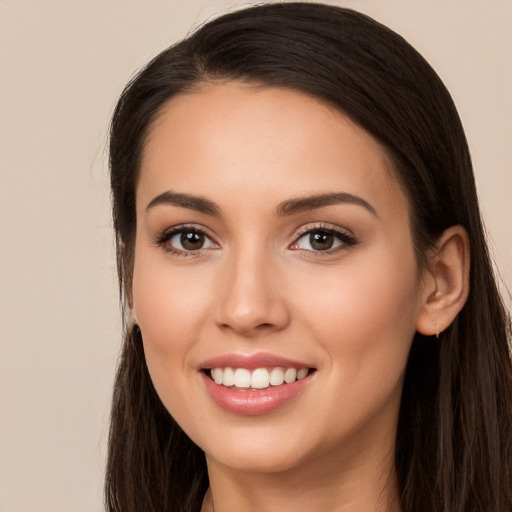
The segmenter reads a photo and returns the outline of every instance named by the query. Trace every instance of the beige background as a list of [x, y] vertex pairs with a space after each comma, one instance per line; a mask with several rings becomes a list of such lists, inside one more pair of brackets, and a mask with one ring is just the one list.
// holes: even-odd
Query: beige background
[[[102, 483], [110, 394], [119, 345], [119, 324], [106, 171], [106, 128], [117, 96], [134, 71], [165, 46], [186, 35], [190, 29], [214, 14], [249, 3], [232, 1], [182, 0], [0, 0], [0, 345], [0, 512], [78, 512], [102, 510]], [[403, 34], [430, 61], [444, 79], [459, 108], [472, 149], [482, 204], [498, 266], [510, 288], [512, 281], [511, 193], [512, 189], [512, 0], [342, 0], [336, 3], [361, 9]]]

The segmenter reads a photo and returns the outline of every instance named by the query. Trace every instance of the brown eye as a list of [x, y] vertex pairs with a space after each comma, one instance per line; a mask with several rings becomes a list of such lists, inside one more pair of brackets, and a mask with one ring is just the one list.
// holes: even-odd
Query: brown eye
[[310, 233], [309, 238], [309, 243], [312, 249], [318, 251], [322, 251], [327, 250], [332, 248], [334, 244], [334, 237], [331, 233], [325, 232], [314, 232]]
[[198, 250], [203, 247], [205, 240], [204, 234], [196, 231], [183, 231], [180, 236], [180, 240], [182, 247], [186, 250], [191, 250], [189, 251]]
[[158, 240], [158, 244], [170, 252], [179, 253], [195, 252], [207, 249], [213, 249], [218, 248], [218, 245], [208, 236], [202, 231], [198, 229], [188, 228], [178, 228], [166, 234]]
[[343, 231], [331, 228], [316, 228], [305, 232], [294, 242], [290, 248], [293, 250], [303, 250], [315, 253], [325, 252], [329, 253], [341, 248], [352, 246], [357, 243], [356, 239], [352, 236]]

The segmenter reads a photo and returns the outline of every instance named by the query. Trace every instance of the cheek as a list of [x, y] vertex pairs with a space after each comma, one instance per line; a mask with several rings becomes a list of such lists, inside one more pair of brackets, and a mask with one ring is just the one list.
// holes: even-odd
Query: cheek
[[186, 365], [186, 356], [193, 340], [197, 338], [207, 315], [205, 276], [199, 272], [193, 273], [180, 272], [180, 269], [172, 268], [164, 258], [146, 254], [142, 252], [136, 255], [133, 279], [133, 303], [134, 315], [142, 331], [148, 366], [153, 367], [160, 365]]
[[201, 291], [203, 287], [193, 276], [188, 276], [176, 269], [171, 269], [166, 260], [143, 253], [136, 255], [132, 287], [134, 315], [141, 330], [146, 361], [149, 373], [156, 391], [167, 410], [171, 411], [177, 421], [188, 417], [188, 412], [194, 405], [187, 391], [189, 378], [193, 369], [190, 360], [190, 354], [198, 337], [201, 326], [204, 322], [204, 295]]
[[308, 279], [308, 292], [297, 290], [294, 297], [307, 297], [307, 301], [303, 300], [300, 305], [302, 312], [300, 316], [331, 355], [332, 359], [351, 357], [353, 365], [383, 365], [393, 358], [398, 357], [403, 363], [406, 359], [415, 330], [418, 305], [418, 280], [415, 260], [412, 254], [398, 259], [392, 255], [378, 254], [366, 261], [360, 260], [353, 264], [347, 260], [347, 264], [334, 272], [318, 272]]
[[302, 300], [300, 312], [301, 332], [309, 332], [326, 356], [323, 360], [320, 374], [325, 375], [324, 394], [317, 404], [318, 421], [328, 425], [325, 436], [326, 444], [336, 431], [346, 429], [355, 432], [366, 424], [371, 425], [370, 418], [386, 416], [385, 425], [393, 425], [397, 415], [401, 393], [402, 380], [415, 330], [415, 320], [418, 303], [416, 266], [413, 256], [408, 263], [381, 259], [377, 269], [375, 263], [371, 266], [348, 265], [335, 276], [313, 276], [315, 285], [309, 280], [309, 296], [305, 294], [305, 290], [296, 290], [295, 296], [308, 297], [308, 301]]

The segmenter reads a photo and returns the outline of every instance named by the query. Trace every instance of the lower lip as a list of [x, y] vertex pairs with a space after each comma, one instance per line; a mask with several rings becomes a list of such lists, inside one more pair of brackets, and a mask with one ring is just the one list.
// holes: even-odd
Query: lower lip
[[302, 379], [289, 384], [285, 384], [260, 390], [253, 390], [249, 391], [241, 390], [234, 390], [224, 386], [216, 384], [212, 379], [202, 372], [202, 376], [209, 394], [214, 401], [226, 411], [240, 415], [260, 415], [269, 413], [285, 405], [299, 395], [311, 381], [312, 373]]

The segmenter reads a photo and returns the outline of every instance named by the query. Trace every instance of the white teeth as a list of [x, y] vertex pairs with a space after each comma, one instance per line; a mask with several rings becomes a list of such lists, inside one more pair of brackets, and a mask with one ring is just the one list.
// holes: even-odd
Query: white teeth
[[234, 378], [234, 386], [241, 388], [249, 388], [251, 381], [251, 374], [249, 370], [241, 368], [235, 369]]
[[300, 380], [307, 376], [308, 372], [308, 369], [306, 368], [302, 368], [297, 371], [297, 380]]
[[223, 377], [222, 384], [225, 386], [229, 387], [234, 385], [235, 381], [234, 376], [234, 372], [232, 368], [226, 367], [223, 372]]
[[222, 384], [223, 380], [223, 372], [221, 368], [214, 368], [212, 371], [212, 377], [214, 381], [218, 384]]
[[271, 386], [279, 386], [285, 383], [289, 384], [306, 377], [310, 371], [306, 368], [301, 368], [298, 370], [294, 368], [284, 368], [276, 367], [269, 370], [265, 368], [259, 368], [252, 371], [244, 368], [239, 368], [235, 369], [227, 367], [225, 368], [214, 368], [210, 370], [212, 378], [217, 384], [228, 387], [260, 389], [265, 389]]
[[266, 369], [262, 368], [253, 371], [251, 378], [251, 388], [262, 389], [269, 387], [270, 382], [270, 378], [269, 373]]
[[293, 368], [287, 368], [284, 374], [284, 381], [287, 383], [291, 383], [295, 381], [296, 380], [297, 370]]
[[284, 383], [284, 373], [282, 368], [273, 368], [270, 374], [270, 383], [272, 386], [276, 386], [281, 385]]

